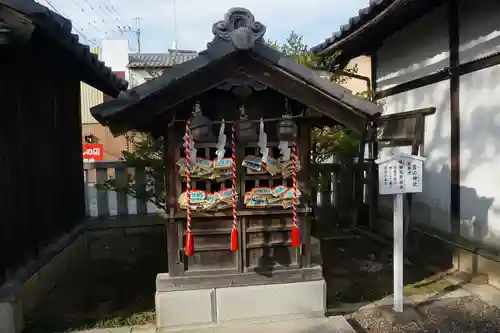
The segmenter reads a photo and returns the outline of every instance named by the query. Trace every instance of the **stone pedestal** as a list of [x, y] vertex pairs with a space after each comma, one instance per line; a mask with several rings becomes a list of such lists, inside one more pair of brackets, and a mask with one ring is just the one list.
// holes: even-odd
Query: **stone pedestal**
[[283, 319], [301, 317], [306, 318], [323, 317], [326, 312], [326, 284], [321, 275], [321, 267], [273, 272], [273, 276], [267, 277], [252, 273], [196, 277], [171, 277], [167, 274], [158, 274], [156, 284], [157, 289], [155, 298], [156, 308], [157, 326], [160, 331], [165, 329], [207, 326], [239, 322]]

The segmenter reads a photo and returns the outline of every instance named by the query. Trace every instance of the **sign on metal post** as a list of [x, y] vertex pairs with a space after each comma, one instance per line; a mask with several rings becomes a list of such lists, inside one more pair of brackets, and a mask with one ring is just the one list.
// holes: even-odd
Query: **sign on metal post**
[[404, 235], [403, 202], [405, 193], [417, 193], [422, 192], [422, 181], [424, 157], [400, 153], [397, 153], [386, 159], [380, 159], [375, 162], [378, 164], [379, 188], [380, 195], [394, 195], [393, 206], [393, 237], [394, 241], [393, 262], [394, 311], [399, 312], [403, 312], [403, 307], [404, 301], [403, 296], [404, 280], [403, 282], [404, 260], [403, 245]]
[[104, 158], [103, 144], [84, 144], [83, 147], [83, 158], [84, 162], [87, 162], [102, 161]]

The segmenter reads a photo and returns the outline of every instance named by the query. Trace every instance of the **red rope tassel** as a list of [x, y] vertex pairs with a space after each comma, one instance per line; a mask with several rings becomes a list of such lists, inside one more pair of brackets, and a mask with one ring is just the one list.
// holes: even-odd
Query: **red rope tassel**
[[191, 230], [191, 200], [190, 196], [191, 190], [191, 173], [190, 138], [190, 132], [189, 128], [190, 122], [189, 120], [186, 122], [185, 137], [186, 175], [186, 179], [187, 213], [187, 230], [185, 240], [185, 253], [187, 257], [193, 255], [194, 249], [194, 239]]
[[296, 171], [297, 165], [297, 154], [296, 139], [294, 138], [292, 145], [292, 153], [291, 151], [292, 159], [292, 170], [293, 192], [293, 216], [292, 237], [292, 246], [297, 247], [301, 245], [300, 230], [297, 224], [297, 169]]
[[194, 240], [193, 235], [191, 231], [187, 231], [185, 239], [185, 255], [188, 256], [192, 256], [194, 251]]
[[232, 128], [231, 144], [232, 156], [231, 154], [232, 162], [232, 200], [233, 218], [233, 222], [231, 236], [231, 251], [236, 252], [239, 248], [238, 240], [239, 240], [238, 236], [237, 213], [236, 185], [236, 148], [235, 135], [236, 125], [237, 124], [233, 123]]

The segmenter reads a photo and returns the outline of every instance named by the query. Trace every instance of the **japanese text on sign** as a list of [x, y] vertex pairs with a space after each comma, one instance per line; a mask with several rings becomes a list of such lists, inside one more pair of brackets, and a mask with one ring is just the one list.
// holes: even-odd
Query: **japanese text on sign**
[[102, 161], [104, 158], [103, 145], [101, 144], [84, 144], [83, 147], [83, 156], [84, 162]]
[[423, 158], [416, 156], [396, 155], [387, 160], [379, 162], [379, 190], [380, 194], [416, 193], [418, 192], [422, 192], [422, 174]]

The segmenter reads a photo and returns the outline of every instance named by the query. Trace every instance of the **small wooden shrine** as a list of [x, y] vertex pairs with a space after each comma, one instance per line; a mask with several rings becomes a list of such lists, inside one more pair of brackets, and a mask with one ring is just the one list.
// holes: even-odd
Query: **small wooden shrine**
[[[275, 317], [301, 314], [324, 315], [326, 291], [322, 274], [319, 241], [310, 236], [312, 219], [310, 203], [311, 181], [308, 176], [311, 144], [311, 129], [314, 124], [341, 124], [359, 133], [365, 133], [371, 121], [379, 116], [381, 111], [377, 105], [352, 95], [349, 91], [320, 77], [312, 70], [285, 57], [264, 41], [265, 25], [255, 21], [248, 9], [232, 8], [223, 19], [213, 25], [214, 38], [196, 58], [166, 70], [163, 75], [91, 110], [94, 117], [108, 126], [116, 136], [130, 130], [146, 131], [164, 137], [166, 178], [168, 274], [158, 274], [156, 303], [158, 327], [240, 320], [259, 317]], [[179, 315], [181, 306], [190, 306], [190, 314]]]

